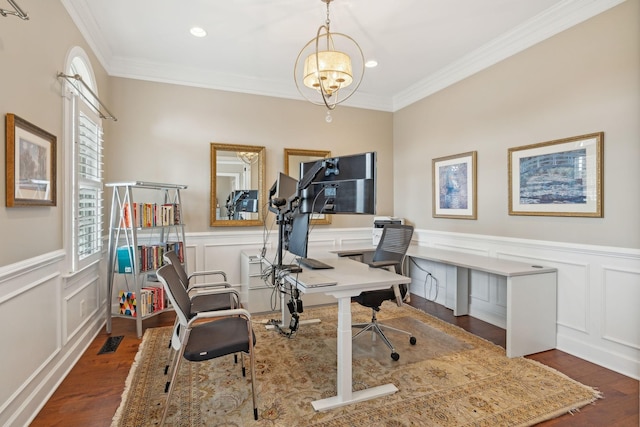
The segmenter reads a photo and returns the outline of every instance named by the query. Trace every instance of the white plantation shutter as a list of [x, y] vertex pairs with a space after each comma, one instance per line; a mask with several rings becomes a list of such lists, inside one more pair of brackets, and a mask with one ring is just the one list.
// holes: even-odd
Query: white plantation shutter
[[99, 117], [82, 100], [77, 98], [77, 102], [75, 150], [75, 186], [76, 190], [74, 204], [75, 234], [74, 239], [77, 261], [82, 268], [82, 261], [93, 255], [100, 254], [102, 246], [103, 202], [103, 173], [102, 152], [103, 140]]

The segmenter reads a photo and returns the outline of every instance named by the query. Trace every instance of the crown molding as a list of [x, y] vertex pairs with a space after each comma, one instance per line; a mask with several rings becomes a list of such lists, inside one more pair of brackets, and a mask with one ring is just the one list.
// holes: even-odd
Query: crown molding
[[[405, 89], [390, 99], [360, 91], [341, 105], [390, 112], [395, 112], [435, 93], [582, 22], [626, 1], [627, 0], [564, 0], [472, 52]], [[291, 82], [219, 73], [170, 64], [128, 59], [114, 56], [107, 42], [97, 29], [97, 25], [85, 3], [79, 0], [60, 0], [107, 73], [111, 76], [166, 83], [296, 100], [304, 100]]]
[[[108, 72], [110, 76], [211, 89], [240, 93], [306, 101], [298, 92], [293, 81], [273, 80], [255, 77], [251, 78], [238, 75], [212, 72], [208, 70], [177, 65], [169, 63], [161, 63], [116, 57], [111, 60]], [[355, 93], [352, 97], [340, 105], [360, 108], [378, 110], [391, 112], [392, 106], [390, 99], [369, 94], [360, 91]]]
[[546, 10], [517, 27], [486, 44], [397, 94], [393, 99], [393, 112], [397, 111], [485, 69], [557, 34], [626, 1], [627, 0], [566, 0]]
[[111, 49], [101, 33], [95, 29], [99, 28], [93, 16], [84, 2], [75, 0], [61, 0], [61, 2], [74, 23], [78, 29], [104, 69], [109, 73], [111, 59], [113, 56]]

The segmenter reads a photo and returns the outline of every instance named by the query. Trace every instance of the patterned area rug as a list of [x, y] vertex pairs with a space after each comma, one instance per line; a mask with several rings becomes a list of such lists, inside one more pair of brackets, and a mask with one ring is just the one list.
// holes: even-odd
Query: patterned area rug
[[[413, 331], [418, 343], [412, 347], [405, 336], [389, 334], [400, 356], [400, 361], [392, 362], [389, 351], [379, 339], [374, 341], [368, 333], [353, 342], [353, 390], [394, 382], [400, 391], [392, 395], [323, 412], [314, 412], [311, 401], [335, 395], [337, 305], [306, 309], [300, 319], [321, 319], [320, 323], [302, 325], [293, 338], [287, 338], [261, 324], [268, 316], [252, 317], [257, 338], [257, 372], [259, 421], [253, 420], [250, 380], [242, 377], [240, 366], [235, 364], [231, 356], [198, 363], [183, 363], [171, 404], [167, 425], [178, 426], [455, 426], [528, 426], [575, 410], [600, 398], [599, 392], [537, 362], [521, 358], [506, 359], [504, 349], [411, 307], [385, 303], [378, 316], [381, 322]], [[121, 404], [113, 419], [112, 426], [138, 427], [158, 424], [165, 402], [164, 385], [167, 377], [163, 374], [171, 327], [147, 329], [130, 373]], [[366, 322], [371, 317], [368, 309], [353, 303], [353, 322]]]

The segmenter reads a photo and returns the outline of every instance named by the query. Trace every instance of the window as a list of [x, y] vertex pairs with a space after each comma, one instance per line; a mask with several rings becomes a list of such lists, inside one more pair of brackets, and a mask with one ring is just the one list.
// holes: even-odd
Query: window
[[102, 187], [102, 131], [99, 122], [91, 111], [85, 111], [87, 107], [83, 101], [79, 109], [79, 113], [76, 117], [77, 121], [77, 129], [75, 145], [76, 153], [75, 159], [77, 199], [74, 204], [76, 208], [74, 215], [76, 222], [74, 229], [76, 235], [74, 240], [77, 246], [78, 262], [101, 251], [102, 217], [103, 192]]
[[[67, 202], [65, 206], [70, 214], [65, 216], [65, 247], [69, 256], [69, 272], [75, 272], [100, 259], [102, 247], [103, 217], [103, 174], [102, 151], [103, 147], [102, 126], [100, 116], [81, 94], [91, 99], [92, 95], [83, 86], [80, 82], [76, 84], [64, 81], [65, 121], [65, 160], [70, 167], [65, 168], [65, 193]], [[80, 76], [96, 95], [95, 79], [86, 54], [79, 48], [73, 48], [69, 55], [66, 74]]]

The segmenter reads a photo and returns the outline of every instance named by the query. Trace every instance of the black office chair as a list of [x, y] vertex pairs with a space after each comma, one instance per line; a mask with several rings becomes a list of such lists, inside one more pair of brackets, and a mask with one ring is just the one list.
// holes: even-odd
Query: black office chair
[[[393, 286], [387, 289], [363, 292], [352, 300], [364, 306], [372, 308], [372, 318], [370, 322], [351, 325], [355, 328], [363, 328], [352, 337], [355, 339], [366, 331], [370, 330], [380, 336], [385, 343], [392, 351], [391, 358], [396, 361], [400, 358], [390, 340], [384, 334], [383, 329], [409, 335], [409, 344], [416, 345], [416, 338], [409, 332], [378, 323], [376, 315], [382, 303], [387, 300], [394, 301], [400, 306], [408, 291], [408, 286], [405, 284]], [[388, 224], [383, 228], [383, 232], [373, 257], [372, 261], [366, 263], [372, 268], [393, 268], [397, 274], [402, 274], [403, 263], [405, 255], [412, 238], [413, 227], [408, 225]]]
[[250, 313], [243, 309], [217, 310], [200, 312], [191, 317], [191, 300], [186, 290], [180, 281], [177, 273], [173, 266], [166, 265], [157, 270], [157, 277], [162, 283], [179, 319], [180, 329], [178, 340], [173, 342], [178, 354], [172, 363], [171, 370], [171, 378], [168, 384], [167, 393], [167, 398], [160, 425], [163, 426], [168, 413], [171, 396], [174, 390], [178, 372], [183, 358], [193, 362], [200, 362], [227, 355], [234, 354], [239, 352], [243, 353], [242, 364], [242, 375], [246, 375], [244, 363], [244, 354], [248, 354], [250, 359], [250, 369], [253, 403], [254, 419], [258, 420], [254, 348], [256, 340], [252, 327]]

